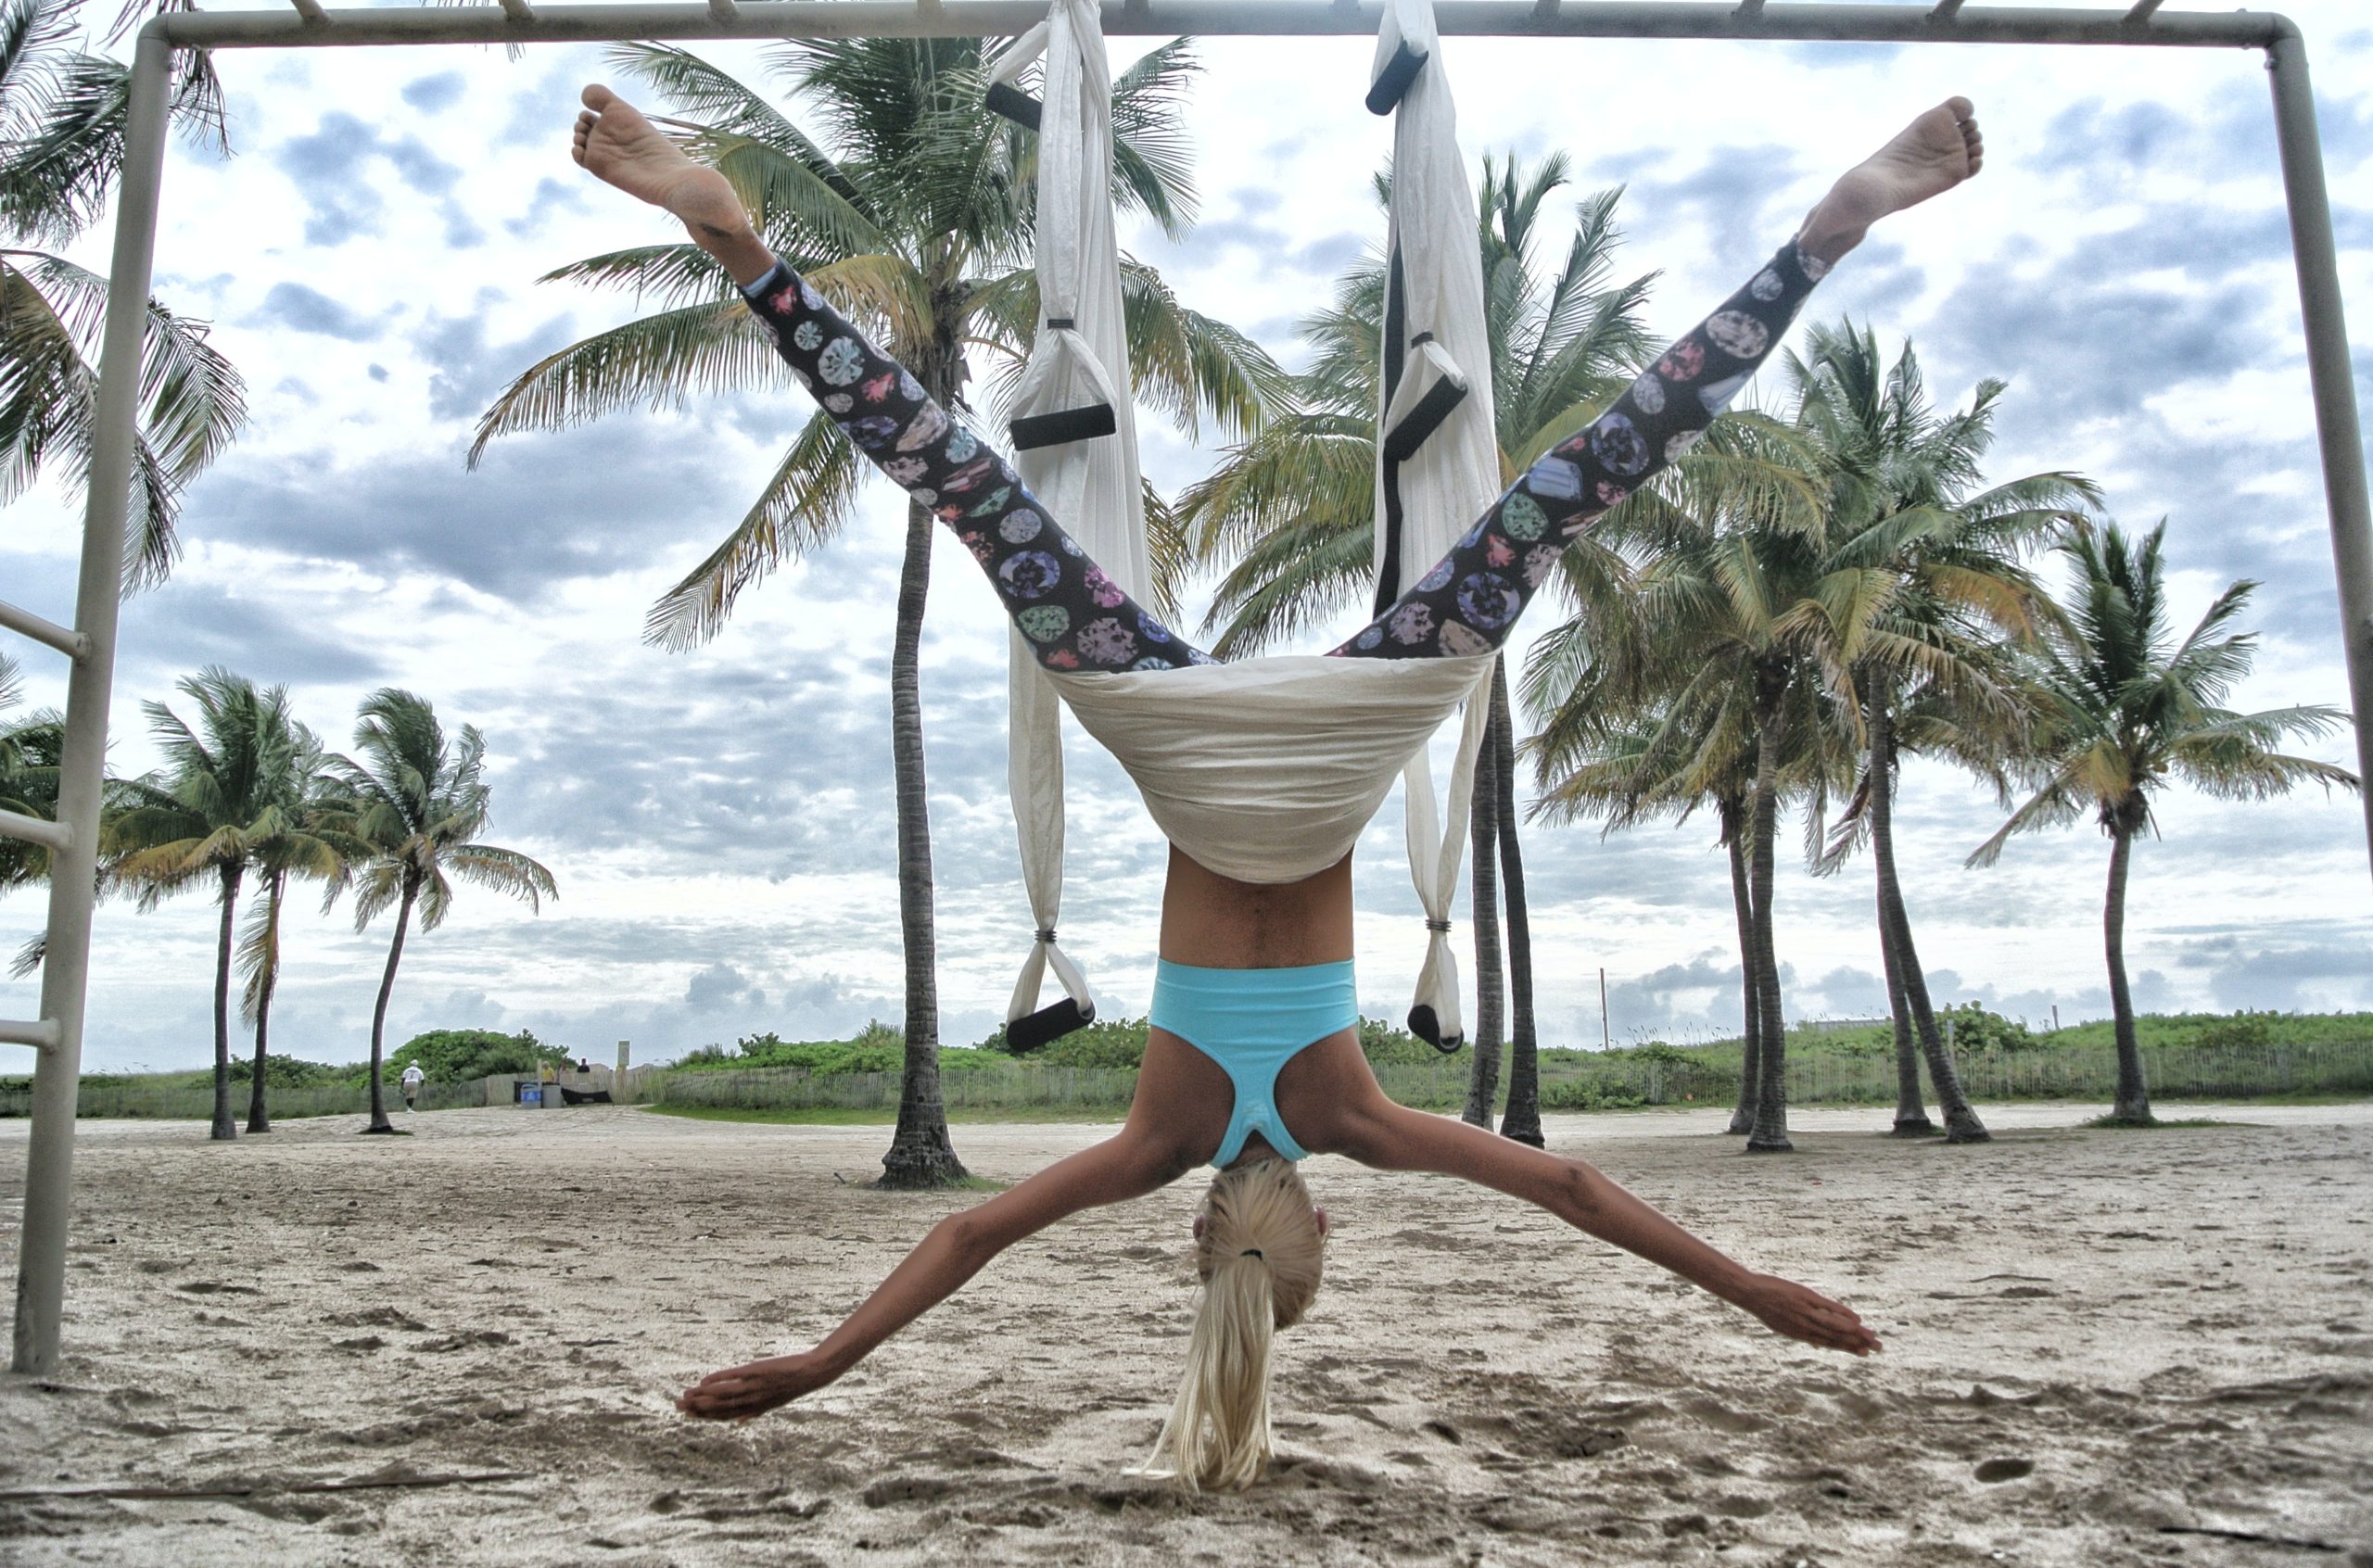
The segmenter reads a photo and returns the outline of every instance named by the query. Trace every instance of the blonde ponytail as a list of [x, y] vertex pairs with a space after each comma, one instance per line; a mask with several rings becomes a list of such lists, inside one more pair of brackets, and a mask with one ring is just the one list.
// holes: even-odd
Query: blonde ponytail
[[1302, 1180], [1290, 1163], [1270, 1158], [1234, 1168], [1216, 1176], [1209, 1192], [1196, 1254], [1202, 1283], [1180, 1387], [1148, 1468], [1151, 1473], [1171, 1474], [1189, 1490], [1237, 1490], [1260, 1479], [1272, 1451], [1268, 1393], [1275, 1333], [1300, 1321], [1320, 1284], [1325, 1238]]

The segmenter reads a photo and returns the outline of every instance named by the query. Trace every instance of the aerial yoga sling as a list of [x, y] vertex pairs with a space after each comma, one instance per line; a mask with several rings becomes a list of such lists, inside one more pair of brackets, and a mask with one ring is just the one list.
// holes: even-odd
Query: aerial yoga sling
[[[1411, 1023], [1441, 1044], [1459, 1041], [1456, 977], [1446, 937], [1471, 773], [1491, 661], [1568, 541], [1693, 446], [1771, 351], [1824, 268], [1789, 243], [1704, 322], [1669, 348], [1602, 414], [1501, 491], [1488, 374], [1460, 369], [1489, 364], [1473, 214], [1427, 0], [1391, 0], [1385, 12], [1368, 107], [1397, 115], [1379, 440], [1377, 614], [1328, 653], [1217, 662], [1142, 608], [1148, 592], [1117, 260], [1110, 206], [1110, 82], [1093, 0], [1057, 0], [1048, 18], [992, 68], [995, 107], [1039, 121], [1041, 330], [1022, 383], [1012, 462], [925, 396], [923, 389], [783, 263], [743, 291], [793, 373], [859, 450], [952, 529], [980, 563], [1014, 623], [1012, 788], [1037, 936], [1007, 1016], [1017, 1044], [1048, 1037], [1093, 1015], [1084, 978], [1054, 943], [1061, 855], [1060, 760], [1054, 696], [1121, 762], [1171, 842], [1211, 871], [1247, 883], [1297, 882], [1339, 862], [1405, 770], [1411, 861], [1431, 934]], [[1468, 711], [1443, 828], [1437, 824], [1425, 744], [1463, 702]], [[1043, 57], [1043, 99], [1026, 99], [1011, 82], [1022, 65]], [[1049, 967], [1067, 993], [1053, 1008], [1032, 1011]]]

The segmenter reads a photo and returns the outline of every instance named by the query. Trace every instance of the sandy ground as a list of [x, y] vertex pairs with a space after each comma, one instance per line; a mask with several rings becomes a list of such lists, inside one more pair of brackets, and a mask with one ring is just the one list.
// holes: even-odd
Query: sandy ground
[[[960, 1195], [917, 1197], [866, 1190], [888, 1130], [706, 1124], [622, 1109], [453, 1111], [410, 1118], [411, 1139], [358, 1139], [350, 1119], [287, 1123], [271, 1137], [210, 1146], [198, 1124], [84, 1124], [64, 1373], [51, 1385], [0, 1376], [0, 1562], [32, 1565], [1085, 1563], [2373, 1564], [2373, 1106], [2209, 1110], [2244, 1124], [2138, 1134], [2077, 1131], [2080, 1107], [1996, 1109], [1990, 1146], [1906, 1145], [1870, 1135], [1881, 1112], [1799, 1112], [1794, 1157], [1745, 1159], [1708, 1113], [1553, 1118], [1551, 1147], [1585, 1156], [1736, 1256], [1832, 1289], [1880, 1327], [1887, 1354], [1862, 1363], [1783, 1343], [1720, 1303], [1512, 1202], [1443, 1180], [1381, 1175], [1322, 1157], [1308, 1170], [1339, 1231], [1314, 1318], [1281, 1342], [1278, 1466], [1250, 1495], [1195, 1499], [1134, 1475], [1173, 1386], [1188, 1312], [1187, 1223], [1199, 1182], [1079, 1220], [1025, 1245], [836, 1387], [741, 1429], [688, 1424], [668, 1401], [702, 1371], [812, 1342]], [[973, 1170], [1012, 1180], [1099, 1135], [1092, 1126], [959, 1126]], [[122, 1485], [257, 1490], [243, 1498], [140, 1499], [25, 1495]], [[0, 1197], [14, 1236], [26, 1127], [0, 1124]], [[526, 1478], [358, 1491], [298, 1486], [508, 1472]]]

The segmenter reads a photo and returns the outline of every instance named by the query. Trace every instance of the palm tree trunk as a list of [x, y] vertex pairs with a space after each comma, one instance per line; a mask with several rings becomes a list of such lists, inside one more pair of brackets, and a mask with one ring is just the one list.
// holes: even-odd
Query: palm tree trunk
[[906, 981], [904, 1056], [899, 1113], [892, 1144], [882, 1159], [882, 1186], [907, 1189], [951, 1186], [968, 1175], [952, 1147], [946, 1121], [938, 1059], [933, 867], [920, 689], [920, 639], [927, 597], [934, 518], [920, 504], [912, 503], [901, 577], [892, 658], [891, 685], [900, 911]]
[[1496, 750], [1491, 731], [1497, 722], [1496, 716], [1490, 722], [1477, 756], [1470, 808], [1472, 914], [1477, 971], [1477, 1015], [1473, 1031], [1474, 1052], [1463, 1119], [1488, 1130], [1497, 1097], [1501, 1062], [1504, 977], [1500, 944], [1497, 876], [1498, 802]]
[[1730, 865], [1734, 910], [1742, 962], [1743, 1058], [1740, 1095], [1726, 1132], [1744, 1135], [1751, 1131], [1759, 1096], [1759, 972], [1753, 938], [1752, 909], [1746, 841], [1748, 807], [1745, 802], [1727, 797], [1717, 803]]
[[1898, 1084], [1898, 1101], [1889, 1135], [1900, 1138], [1929, 1136], [1936, 1130], [1926, 1113], [1921, 1082], [1918, 1048], [1905, 987], [1903, 955], [1890, 913], [1890, 887], [1894, 880], [1891, 839], [1892, 758], [1891, 707], [1884, 682], [1873, 675], [1863, 683], [1865, 725], [1869, 739], [1867, 780], [1874, 871], [1875, 914], [1887, 993]]
[[1935, 1130], [1934, 1122], [1925, 1115], [1918, 1047], [1905, 995], [1894, 930], [1887, 917], [1883, 891], [1875, 900], [1875, 918], [1887, 994], [1899, 1098], [1889, 1135], [1899, 1138], [1930, 1136]]
[[1508, 1095], [1500, 1128], [1502, 1136], [1539, 1148], [1546, 1144], [1539, 1115], [1538, 1046], [1526, 888], [1516, 807], [1513, 724], [1504, 669], [1504, 655], [1495, 659], [1491, 698], [1493, 709], [1491, 729], [1493, 742], [1501, 882], [1505, 910], [1510, 1020]]
[[210, 1132], [212, 1140], [235, 1140], [238, 1131], [232, 1112], [229, 1084], [229, 1047], [228, 1000], [234, 947], [235, 912], [243, 872], [243, 866], [234, 864], [221, 867], [221, 917], [214, 1003], [214, 1048], [213, 1106]]
[[266, 1079], [269, 1013], [276, 980], [278, 923], [286, 876], [285, 871], [273, 871], [267, 881], [267, 932], [259, 987], [249, 1112], [246, 1131], [251, 1134], [272, 1132], [267, 1108]]
[[2112, 1116], [2118, 1120], [2145, 1124], [2153, 1121], [2139, 1056], [2133, 1007], [2123, 951], [2123, 929], [2133, 829], [2121, 820], [2112, 825], [2113, 849], [2104, 917], [2104, 930], [2118, 1067], [2118, 1083]]
[[382, 1072], [385, 1025], [393, 986], [408, 930], [409, 917], [418, 893], [418, 886], [408, 876], [403, 888], [395, 929], [375, 1003], [372, 1029], [369, 1071], [369, 1100], [370, 1120], [363, 1132], [391, 1134], [396, 1132], [387, 1114]]
[[1746, 1146], [1747, 1152], [1782, 1152], [1794, 1148], [1787, 1135], [1783, 1016], [1773, 927], [1777, 788], [1786, 676], [1783, 666], [1767, 666], [1758, 673], [1757, 754], [1753, 803], [1750, 883], [1753, 946], [1758, 967], [1758, 1021], [1759, 1031], [1758, 1095], [1753, 1125]]
[[1937, 1023], [1908, 917], [1908, 907], [1900, 887], [1892, 840], [1892, 796], [1895, 773], [1891, 712], [1883, 689], [1876, 703], [1879, 730], [1884, 743], [1887, 762], [1873, 798], [1873, 857], [1877, 871], [1883, 937], [1900, 980], [1901, 994], [1945, 1119], [1948, 1144], [1961, 1144], [1990, 1141], [1990, 1134], [1969, 1100]]

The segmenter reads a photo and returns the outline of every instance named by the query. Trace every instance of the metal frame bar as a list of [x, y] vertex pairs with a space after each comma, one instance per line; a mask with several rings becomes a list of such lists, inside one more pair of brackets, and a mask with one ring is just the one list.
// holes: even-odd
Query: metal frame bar
[[[693, 0], [674, 4], [501, 4], [456, 8], [324, 10], [318, 0], [290, 0], [291, 10], [166, 13], [139, 33], [117, 219], [75, 632], [1, 606], [0, 623], [74, 653], [58, 814], [63, 823], [97, 822], [140, 359], [165, 142], [167, 86], [173, 50], [827, 36], [1017, 36], [1043, 19], [1044, 0]], [[2329, 505], [2361, 770], [2373, 778], [2373, 529], [2323, 167], [2303, 38], [2280, 14], [2163, 12], [2159, 0], [2131, 0], [2126, 10], [1998, 6], [1938, 0], [1932, 6], [1807, 3], [1771, 8], [1756, 0], [1726, 6], [1652, 0], [1441, 0], [1436, 24], [1443, 36], [1478, 35], [2255, 48], [2267, 54]], [[45, 1377], [57, 1369], [66, 1228], [95, 876], [95, 836], [69, 832], [55, 860], [40, 1021], [0, 1023], [0, 1042], [38, 1045], [15, 1322], [14, 1371]], [[1104, 0], [1102, 22], [1108, 35], [1373, 35], [1380, 19], [1377, 0]], [[2365, 796], [2368, 847], [2373, 847], [2373, 791]]]
[[[297, 10], [178, 11], [156, 19], [143, 32], [180, 47], [213, 49], [415, 44], [853, 36], [1015, 37], [1045, 18], [1044, 0], [769, 0], [527, 6], [522, 0], [468, 6], [321, 11], [317, 0], [292, 0]], [[2293, 26], [2277, 13], [2152, 13], [2152, 3], [2127, 9], [1963, 5], [1943, 0], [1930, 9], [1900, 5], [1802, 3], [1771, 9], [1754, 0], [1725, 6], [1690, 0], [1440, 0], [1436, 29], [1444, 36], [1532, 36], [1925, 43], [1983, 43], [2266, 48]], [[1380, 19], [1377, 0], [1103, 0], [1101, 20], [1109, 36], [1372, 36]]]
[[14, 631], [78, 661], [86, 656], [91, 641], [85, 634], [53, 623], [39, 615], [0, 600], [0, 627]]

